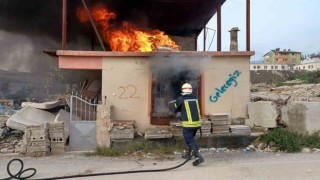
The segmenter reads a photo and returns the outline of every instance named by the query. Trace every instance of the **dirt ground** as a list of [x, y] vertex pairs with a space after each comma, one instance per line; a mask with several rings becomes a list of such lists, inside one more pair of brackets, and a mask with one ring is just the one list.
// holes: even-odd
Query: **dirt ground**
[[[293, 154], [285, 153], [259, 152], [251, 151], [234, 150], [236, 151], [214, 152], [204, 152], [205, 163], [197, 167], [193, 167], [191, 161], [180, 168], [164, 172], [141, 173], [105, 176], [98, 176], [82, 178], [72, 178], [75, 179], [92, 179], [143, 180], [184, 179], [188, 180], [211, 179], [292, 179], [319, 179], [320, 175], [320, 153], [297, 153]], [[32, 178], [44, 178], [82, 174], [87, 174], [109, 172], [167, 168], [175, 166], [183, 162], [179, 155], [174, 155], [172, 160], [160, 160], [155, 158], [139, 157], [87, 157], [82, 154], [72, 152], [57, 156], [51, 156], [39, 158], [32, 158], [28, 157], [22, 158], [26, 169], [32, 167], [37, 169], [37, 174]], [[8, 176], [6, 172], [6, 165], [13, 157], [0, 156], [0, 179]], [[17, 169], [19, 164], [13, 164]]]

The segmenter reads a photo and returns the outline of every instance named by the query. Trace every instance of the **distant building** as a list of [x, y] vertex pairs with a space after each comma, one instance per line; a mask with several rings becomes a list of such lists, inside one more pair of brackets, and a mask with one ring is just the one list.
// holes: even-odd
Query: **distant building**
[[281, 51], [280, 48], [276, 48], [275, 50], [272, 50], [264, 55], [264, 61], [262, 61], [266, 64], [281, 64], [294, 65], [301, 64], [301, 52], [292, 51], [289, 49], [287, 50], [285, 49]]
[[320, 54], [317, 55], [313, 54], [311, 55], [309, 55], [304, 58], [303, 57], [300, 65], [298, 65], [294, 66], [294, 70], [296, 70], [315, 71], [320, 70]]
[[278, 71], [283, 70], [292, 70], [292, 66], [285, 64], [273, 64], [257, 63], [250, 63], [250, 69], [251, 71], [260, 70], [274, 70]]

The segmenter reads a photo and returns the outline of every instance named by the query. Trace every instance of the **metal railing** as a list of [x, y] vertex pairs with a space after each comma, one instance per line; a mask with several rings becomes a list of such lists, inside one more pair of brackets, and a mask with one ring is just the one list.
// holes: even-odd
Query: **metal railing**
[[83, 97], [81, 94], [72, 92], [71, 96], [70, 97], [70, 122], [73, 121], [96, 121], [97, 113], [97, 105], [99, 105], [97, 99], [91, 99], [87, 97]]

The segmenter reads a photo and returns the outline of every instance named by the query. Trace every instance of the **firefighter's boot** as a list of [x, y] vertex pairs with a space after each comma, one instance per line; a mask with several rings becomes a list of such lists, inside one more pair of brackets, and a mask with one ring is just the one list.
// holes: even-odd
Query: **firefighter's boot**
[[193, 163], [193, 166], [197, 166], [202, 163], [204, 162], [204, 160], [202, 156], [200, 154], [198, 150], [196, 150], [194, 156], [195, 154], [196, 159]]
[[191, 160], [192, 158], [192, 154], [190, 149], [188, 149], [184, 151], [182, 155], [182, 158], [185, 159]]

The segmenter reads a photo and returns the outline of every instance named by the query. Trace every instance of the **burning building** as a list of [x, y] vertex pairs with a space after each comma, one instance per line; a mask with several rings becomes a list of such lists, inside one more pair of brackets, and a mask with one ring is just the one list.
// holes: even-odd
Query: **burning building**
[[[247, 51], [221, 52], [221, 7], [225, 0], [206, 0], [202, 1], [190, 0], [167, 1], [163, 0], [129, 1], [92, 1], [88, 4], [84, 1], [72, 10], [68, 9], [68, 14], [73, 12], [74, 20], [96, 36], [92, 38], [92, 49], [97, 49], [96, 44], [100, 45], [98, 51], [88, 50], [83, 51], [75, 50], [67, 50], [68, 37], [66, 36], [67, 12], [66, 3], [63, 7], [62, 49], [49, 53], [57, 58], [61, 69], [86, 70], [101, 70], [101, 103], [112, 106], [111, 114], [113, 120], [135, 120], [139, 132], [145, 132], [147, 128], [168, 125], [170, 121], [178, 118], [169, 110], [169, 102], [179, 97], [181, 85], [186, 82], [191, 83], [194, 88], [194, 93], [199, 96], [201, 113], [202, 117], [214, 113], [229, 113], [232, 121], [240, 122], [247, 118], [247, 104], [250, 100], [249, 73], [249, 61], [254, 52], [250, 51], [250, 43], [249, 8], [247, 10]], [[217, 51], [204, 52], [196, 51], [198, 36], [206, 24], [216, 12], [218, 16], [218, 26]], [[110, 120], [104, 119], [106, 125], [110, 124]], [[250, 1], [246, 0], [247, 4], [250, 8]], [[98, 132], [101, 127], [96, 127]]]
[[[91, 25], [100, 44], [101, 51], [82, 51], [60, 50], [55, 52], [58, 59], [60, 68], [69, 69], [90, 69], [101, 70], [102, 82], [101, 98], [104, 105], [108, 104], [108, 108], [112, 107], [110, 118], [104, 124], [110, 124], [110, 119], [117, 120], [135, 120], [139, 132], [145, 132], [147, 128], [168, 125], [170, 121], [177, 118], [169, 109], [169, 102], [179, 97], [181, 85], [186, 82], [192, 83], [195, 93], [199, 96], [202, 116], [214, 113], [229, 113], [232, 120], [244, 120], [247, 116], [247, 104], [249, 100], [249, 64], [250, 58], [254, 53], [250, 51], [250, 44], [247, 44], [247, 51], [241, 52], [221, 52], [221, 45], [219, 31], [222, 29], [218, 29], [218, 52], [202, 52], [196, 51], [196, 45], [197, 37], [211, 17], [217, 12], [219, 23], [221, 17], [220, 10], [224, 1], [216, 0], [196, 1], [192, 0], [178, 1], [144, 1], [134, 2], [102, 1], [97, 4], [93, 3], [88, 7], [83, 0], [83, 6], [78, 7], [76, 13], [78, 21], [87, 26]], [[105, 144], [100, 141], [97, 134], [98, 145]], [[142, 13], [144, 18], [140, 23]], [[63, 44], [64, 49], [67, 44]]]

